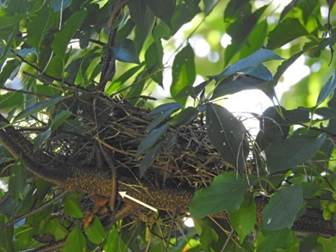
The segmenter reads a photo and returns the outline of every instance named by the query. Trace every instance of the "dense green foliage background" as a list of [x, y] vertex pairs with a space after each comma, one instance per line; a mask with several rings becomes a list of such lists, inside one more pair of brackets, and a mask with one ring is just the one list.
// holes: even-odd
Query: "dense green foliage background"
[[[96, 216], [86, 227], [82, 225], [85, 213], [80, 203], [83, 195], [75, 193], [65, 193], [59, 188], [27, 172], [23, 161], [12, 156], [0, 142], [0, 173], [2, 184], [0, 192], [0, 251], [102, 251], [334, 251], [336, 247], [335, 229], [336, 197], [335, 156], [336, 122], [336, 80], [334, 46], [336, 41], [334, 0], [291, 0], [285, 5], [283, 1], [205, 0], [5, 0], [0, 2], [0, 111], [15, 128], [40, 128], [29, 135], [36, 149], [47, 143], [49, 138], [74, 118], [68, 109], [53, 113], [58, 103], [73, 96], [88, 92], [100, 92], [107, 96], [123, 98], [135, 106], [153, 109], [155, 117], [137, 151], [146, 156], [140, 167], [140, 174], [145, 176], [159, 150], [168, 128], [191, 124], [196, 117], [202, 117], [210, 141], [232, 169], [217, 176], [209, 186], [196, 191], [190, 205], [190, 213], [196, 223], [194, 228], [181, 227], [175, 234], [162, 233], [161, 225], [167, 225], [159, 218], [153, 223], [136, 222], [125, 226], [122, 220], [108, 227]], [[250, 136], [242, 122], [244, 116], [237, 118], [223, 106], [222, 99], [241, 90], [258, 89], [274, 104], [261, 115], [251, 114], [247, 115], [260, 121], [260, 132], [255, 136]], [[297, 64], [296, 60], [302, 56], [309, 73], [281, 97], [274, 92], [278, 85], [287, 85], [283, 81], [283, 72]], [[298, 232], [295, 223], [309, 209], [317, 210], [323, 226], [308, 223]], [[224, 227], [209, 215], [223, 211], [228, 213], [230, 227]], [[255, 198], [265, 197], [267, 204], [259, 210]], [[231, 39], [231, 43], [225, 44], [223, 37]], [[2, 122], [0, 130], [9, 126]]]

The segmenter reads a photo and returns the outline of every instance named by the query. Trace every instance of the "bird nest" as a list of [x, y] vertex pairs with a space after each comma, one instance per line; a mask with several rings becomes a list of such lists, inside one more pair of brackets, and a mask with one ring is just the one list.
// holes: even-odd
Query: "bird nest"
[[[206, 185], [218, 174], [224, 170], [228, 169], [228, 165], [211, 144], [206, 134], [205, 127], [201, 119], [197, 118], [190, 124], [177, 127], [170, 127], [162, 138], [157, 154], [148, 160], [144, 159], [144, 155], [139, 154], [138, 147], [141, 142], [148, 134], [148, 126], [154, 118], [149, 114], [149, 110], [136, 107], [123, 99], [113, 99], [99, 95], [81, 95], [64, 100], [55, 107], [54, 115], [63, 110], [72, 111], [73, 117], [51, 136], [43, 148], [48, 153], [79, 171], [103, 174], [110, 174], [113, 169], [117, 170], [118, 176], [159, 188], [168, 187], [177, 187], [198, 188]], [[149, 166], [144, 175], [140, 177], [140, 170], [143, 165]]]

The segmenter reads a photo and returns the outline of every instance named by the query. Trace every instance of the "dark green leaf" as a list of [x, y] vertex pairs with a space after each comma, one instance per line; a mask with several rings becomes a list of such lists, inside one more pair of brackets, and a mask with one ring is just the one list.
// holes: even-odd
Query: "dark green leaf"
[[[0, 74], [0, 87], [4, 85], [6, 81], [10, 78], [13, 79], [12, 73], [13, 73], [15, 69], [17, 69], [20, 64], [20, 62], [16, 60], [8, 60], [4, 66], [3, 67]], [[17, 72], [16, 70], [15, 72]]]
[[200, 0], [191, 0], [187, 1], [180, 1], [178, 5], [176, 6], [173, 17], [172, 17], [170, 25], [173, 34], [174, 33], [181, 27], [181, 26], [189, 21], [193, 18], [194, 18], [197, 13], [200, 12], [199, 4]]
[[113, 49], [116, 59], [117, 59], [124, 62], [135, 63], [139, 63], [138, 55], [133, 41], [129, 39], [126, 39], [115, 46]]
[[243, 242], [246, 236], [254, 230], [256, 223], [256, 206], [254, 198], [249, 198], [251, 199], [245, 199], [245, 200], [238, 210], [234, 211], [229, 214], [230, 218], [230, 222], [237, 233], [241, 242]]
[[104, 246], [104, 251], [110, 251], [127, 252], [128, 250], [127, 246], [121, 238], [119, 234], [119, 232], [116, 227], [113, 227], [109, 233], [108, 237]]
[[80, 252], [85, 252], [86, 250], [86, 241], [84, 236], [78, 225], [76, 225], [71, 232], [67, 238], [64, 245], [63, 252], [75, 252], [73, 251]]
[[328, 80], [323, 87], [318, 97], [316, 104], [316, 106], [318, 106], [323, 102], [330, 96], [334, 93], [336, 86], [336, 71]]
[[214, 6], [215, 8], [216, 4], [220, 1], [218, 0], [203, 0], [204, 6], [204, 12], [207, 16], [213, 8]]
[[313, 137], [308, 135], [294, 135], [288, 139], [282, 140], [275, 142], [269, 146], [266, 150], [267, 164], [269, 169], [271, 173], [274, 173], [287, 170], [296, 168], [296, 166], [305, 162], [312, 158], [315, 153], [319, 150], [326, 139], [326, 135], [321, 134], [317, 137]]
[[56, 240], [60, 240], [64, 239], [67, 235], [68, 234], [68, 230], [61, 224], [59, 219], [55, 218], [53, 218], [49, 220], [46, 225], [47, 227], [47, 232], [51, 234], [55, 239]]
[[209, 103], [206, 107], [206, 116], [207, 134], [211, 142], [221, 154], [225, 161], [229, 163], [241, 171], [242, 171], [243, 167], [244, 160], [247, 159], [249, 146], [245, 139], [246, 135], [246, 130], [244, 126], [241, 121], [234, 117], [229, 111], [222, 107], [218, 105]]
[[151, 167], [156, 158], [156, 156], [160, 151], [162, 147], [164, 142], [163, 141], [154, 145], [153, 147], [146, 151], [146, 153], [143, 159], [140, 164], [139, 169], [140, 177], [143, 177], [149, 167]]
[[288, 229], [282, 229], [284, 230], [274, 231], [267, 231], [265, 234], [259, 233], [256, 244], [257, 245], [256, 252], [262, 252], [279, 251], [294, 252], [299, 250], [295, 247], [298, 242], [293, 231]]
[[303, 206], [304, 201], [303, 200], [303, 192], [301, 187], [297, 186], [287, 186], [274, 193], [266, 206], [263, 211], [263, 224], [265, 229], [270, 230], [278, 230], [286, 228], [291, 228], [295, 220], [298, 213]]
[[296, 4], [298, 0], [293, 0], [288, 4], [286, 6], [281, 13], [280, 17], [280, 21], [284, 18], [289, 11], [291, 11]]
[[3, 109], [11, 109], [15, 107], [18, 108], [23, 105], [23, 95], [19, 93], [5, 93], [7, 94], [0, 95], [0, 108]]
[[54, 35], [54, 39], [52, 43], [52, 48], [53, 50], [57, 55], [61, 59], [63, 59], [69, 43], [72, 38], [79, 28], [84, 20], [87, 12], [84, 10], [75, 13], [66, 21], [62, 29]]
[[209, 187], [200, 189], [196, 192], [193, 198], [191, 203], [190, 208], [191, 213], [194, 218], [201, 218], [211, 214], [226, 210], [227, 211], [233, 211], [239, 209], [244, 199], [244, 195], [246, 190], [246, 185], [244, 181], [236, 176], [236, 174], [232, 172], [228, 172], [230, 173], [225, 173], [216, 177]]
[[171, 18], [174, 12], [175, 6], [175, 0], [145, 0], [146, 3], [152, 11], [153, 11], [154, 15], [158, 17], [164, 21], [168, 24], [169, 24]]
[[107, 95], [111, 95], [115, 92], [119, 90], [125, 83], [125, 82], [133, 76], [141, 69], [143, 65], [141, 65], [141, 64], [131, 68], [125, 72], [115, 80], [107, 85], [105, 89], [105, 94]]
[[250, 76], [244, 75], [240, 75], [236, 77], [231, 77], [219, 82], [216, 87], [211, 98], [211, 99], [215, 99], [222, 96], [236, 93], [243, 90], [254, 89], [259, 89], [265, 91], [265, 93], [269, 93], [268, 91], [270, 88], [270, 82], [257, 78]]
[[272, 30], [269, 34], [268, 44], [267, 47], [273, 49], [278, 48], [291, 41], [299, 37], [306, 35], [308, 35], [308, 32], [298, 20], [294, 18], [287, 18], [277, 25], [274, 30]]
[[163, 137], [166, 132], [168, 128], [168, 124], [164, 124], [159, 127], [154, 129], [143, 139], [138, 147], [138, 153], [141, 154], [153, 146]]
[[24, 190], [26, 186], [26, 173], [24, 167], [19, 163], [18, 163], [12, 167], [11, 168], [11, 176], [9, 182], [9, 190], [13, 193], [16, 200], [23, 200], [24, 196], [25, 195]]
[[160, 85], [162, 86], [162, 76], [163, 66], [162, 62], [163, 56], [163, 50], [160, 39], [159, 41], [154, 41], [147, 50], [145, 54], [145, 57], [146, 67], [148, 70], [152, 79]]
[[155, 116], [155, 118], [147, 127], [147, 131], [149, 132], [161, 124], [165, 122], [170, 118], [171, 114], [178, 110], [179, 108], [174, 107], [170, 108], [172, 109], [166, 110]]
[[175, 103], [169, 103], [163, 104], [159, 106], [149, 113], [150, 116], [153, 117], [158, 116], [166, 112], [167, 111], [174, 110], [176, 111], [181, 108], [181, 105], [179, 103], [173, 102]]
[[197, 117], [199, 112], [198, 109], [197, 109], [193, 107], [188, 107], [186, 108], [176, 115], [170, 120], [170, 124], [174, 126], [187, 125], [191, 123]]
[[59, 96], [57, 97], [41, 101], [34, 104], [18, 114], [15, 119], [15, 120], [19, 120], [32, 114], [39, 112], [44, 109], [49, 108], [55, 105], [66, 98], [67, 97], [63, 97]]
[[188, 89], [192, 86], [194, 82], [196, 77], [194, 57], [194, 52], [189, 44], [181, 50], [176, 56], [173, 63], [172, 74], [173, 75], [171, 89], [170, 89], [172, 97], [173, 97], [181, 103], [184, 103], [186, 98], [188, 95]]
[[80, 207], [80, 204], [78, 195], [75, 193], [68, 193], [64, 199], [64, 210], [66, 214], [75, 218], [81, 218], [83, 217], [83, 213]]
[[98, 217], [95, 217], [93, 221], [89, 226], [84, 229], [86, 235], [91, 242], [95, 244], [100, 244], [105, 238], [105, 231], [103, 226], [100, 221]]
[[251, 68], [259, 65], [263, 63], [264, 62], [271, 60], [279, 60], [283, 59], [272, 51], [267, 49], [259, 49], [259, 50], [247, 57], [242, 59], [235, 63], [229, 66], [221, 73], [216, 77], [219, 79], [224, 78], [234, 74], [238, 72], [243, 72]]

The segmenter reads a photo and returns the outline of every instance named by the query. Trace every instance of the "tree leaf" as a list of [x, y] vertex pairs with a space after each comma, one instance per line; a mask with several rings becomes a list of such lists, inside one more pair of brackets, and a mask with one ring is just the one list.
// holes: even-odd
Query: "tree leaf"
[[75, 13], [68, 19], [61, 30], [54, 35], [54, 39], [51, 46], [52, 46], [53, 51], [57, 54], [60, 59], [63, 59], [69, 43], [71, 39], [77, 31], [81, 25], [85, 18], [87, 12], [84, 10]]
[[194, 57], [194, 51], [189, 44], [181, 50], [176, 56], [173, 63], [172, 72], [172, 76], [173, 74], [171, 89], [170, 89], [172, 97], [178, 101], [183, 104], [188, 94], [189, 87], [191, 87], [194, 82], [196, 77]]
[[264, 233], [259, 232], [256, 243], [256, 252], [263, 252], [278, 251], [295, 252], [299, 250], [295, 248], [298, 241], [293, 231], [288, 229], [281, 229], [283, 230], [273, 231], [268, 231]]
[[16, 70], [20, 64], [20, 62], [19, 61], [14, 59], [15, 60], [7, 60], [5, 64], [1, 70], [0, 75], [0, 87], [4, 86], [5, 82], [10, 78], [15, 76], [12, 76], [13, 71], [15, 74], [17, 71], [14, 72], [15, 68]]
[[210, 214], [216, 213], [222, 211], [231, 211], [239, 209], [244, 199], [244, 195], [246, 190], [246, 185], [244, 181], [236, 176], [234, 172], [228, 172], [221, 175], [216, 176], [214, 180], [209, 187], [200, 189], [196, 191], [190, 205], [190, 212], [194, 218], [201, 218], [206, 216]]
[[57, 12], [62, 11], [71, 5], [72, 0], [52, 0], [51, 3], [51, 7], [53, 11]]
[[11, 174], [9, 182], [9, 190], [13, 193], [16, 200], [23, 200], [25, 193], [24, 195], [24, 190], [26, 186], [26, 171], [24, 168], [21, 163], [18, 163], [12, 167], [11, 168]]
[[116, 59], [117, 59], [124, 62], [135, 63], [139, 63], [138, 55], [133, 41], [129, 39], [126, 39], [116, 45], [113, 49]]
[[139, 154], [142, 154], [147, 150], [156, 144], [163, 136], [166, 132], [168, 128], [168, 124], [164, 124], [152, 130], [141, 142], [138, 147], [138, 150], [137, 150]]
[[154, 14], [154, 15], [158, 17], [164, 21], [168, 24], [170, 23], [170, 20], [174, 12], [175, 6], [175, 0], [145, 0], [146, 4], [147, 4]]
[[272, 51], [267, 49], [259, 49], [254, 53], [245, 58], [242, 59], [224, 69], [224, 71], [215, 77], [218, 79], [221, 79], [232, 75], [238, 72], [243, 72], [251, 68], [259, 65], [263, 63], [264, 62], [271, 60], [279, 60], [283, 59]]
[[[303, 26], [297, 19], [293, 18], [286, 18], [275, 27], [275, 29], [270, 32], [267, 46], [268, 48], [273, 49], [278, 48], [291, 41], [299, 37], [309, 34], [305, 28]], [[290, 27], [290, 29], [287, 28]]]
[[174, 126], [187, 125], [191, 123], [197, 116], [199, 112], [198, 109], [197, 109], [193, 107], [188, 107], [186, 108], [172, 118], [169, 123]]
[[336, 71], [328, 80], [326, 83], [323, 87], [317, 99], [316, 106], [316, 107], [318, 106], [326, 100], [324, 99], [326, 99], [334, 93], [336, 86]]
[[103, 226], [100, 221], [98, 217], [95, 217], [93, 221], [89, 226], [84, 229], [84, 231], [86, 235], [91, 242], [95, 244], [100, 244], [105, 238], [105, 231]]
[[265, 229], [270, 230], [278, 230], [286, 228], [291, 228], [295, 220], [298, 213], [303, 206], [304, 201], [303, 200], [303, 192], [301, 187], [297, 186], [287, 186], [274, 193], [271, 198], [269, 202], [266, 206], [263, 211], [263, 225]]
[[326, 134], [321, 134], [316, 137], [307, 135], [295, 135], [287, 139], [275, 142], [267, 148], [266, 147], [267, 166], [271, 173], [274, 173], [296, 168], [296, 166], [307, 161], [313, 157], [315, 153], [319, 150], [326, 139]]
[[85, 252], [86, 250], [86, 241], [84, 236], [78, 225], [76, 225], [71, 232], [67, 238], [64, 245], [63, 252], [72, 252], [76, 251], [81, 252]]
[[161, 105], [157, 107], [148, 114], [152, 117], [155, 117], [160, 115], [166, 112], [167, 111], [173, 110], [176, 111], [179, 109], [181, 109], [181, 105], [178, 103], [175, 102], [171, 103], [166, 103]]
[[211, 98], [212, 100], [217, 98], [223, 96], [236, 93], [243, 90], [254, 89], [266, 90], [265, 91], [265, 92], [269, 93], [267, 90], [268, 90], [270, 86], [270, 82], [257, 78], [245, 75], [240, 75], [237, 77], [231, 77], [219, 82], [216, 87]]
[[229, 214], [230, 218], [230, 222], [237, 233], [239, 237], [241, 243], [243, 242], [246, 236], [254, 230], [256, 223], [256, 204], [254, 198], [248, 198], [250, 199], [245, 199], [245, 200], [238, 210], [234, 211]]
[[162, 63], [163, 57], [163, 50], [162, 45], [160, 40], [157, 40], [152, 43], [147, 50], [145, 54], [145, 57], [146, 67], [150, 74], [151, 78], [161, 86], [162, 86], [162, 77], [163, 67]]
[[35, 113], [39, 112], [44, 109], [49, 108], [55, 105], [66, 98], [66, 97], [65, 97], [60, 96], [45, 100], [35, 103], [29, 107], [18, 114], [15, 119], [16, 121], [26, 117]]
[[75, 218], [81, 218], [83, 217], [83, 213], [80, 207], [80, 204], [78, 195], [75, 193], [68, 193], [64, 199], [64, 210], [66, 214]]
[[109, 233], [108, 237], [104, 246], [104, 251], [110, 251], [127, 252], [128, 250], [127, 246], [126, 245], [123, 240], [122, 240], [116, 227], [113, 227]]
[[248, 154], [248, 144], [245, 139], [246, 130], [243, 124], [228, 111], [224, 108], [218, 105], [210, 103], [206, 105], [206, 117], [207, 133], [211, 142], [221, 154], [223, 156], [224, 160], [240, 170], [243, 169], [243, 161], [247, 158]]

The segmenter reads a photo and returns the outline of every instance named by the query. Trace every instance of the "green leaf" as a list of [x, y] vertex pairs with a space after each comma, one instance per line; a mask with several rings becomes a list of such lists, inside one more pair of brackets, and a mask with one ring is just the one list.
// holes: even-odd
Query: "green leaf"
[[11, 92], [1, 95], [0, 96], [0, 108], [3, 109], [10, 109], [15, 108], [13, 107], [20, 108], [23, 104], [23, 95], [19, 93]]
[[72, 38], [79, 28], [84, 20], [87, 12], [84, 10], [75, 13], [66, 21], [62, 29], [54, 35], [54, 39], [51, 46], [52, 46], [53, 51], [56, 53], [59, 58], [63, 59], [69, 43]]
[[64, 199], [64, 210], [66, 214], [75, 218], [81, 218], [84, 216], [82, 211], [80, 207], [80, 204], [78, 195], [75, 193], [68, 193]]
[[291, 228], [295, 220], [297, 215], [303, 206], [304, 203], [303, 198], [303, 192], [301, 187], [294, 185], [296, 186], [288, 186], [281, 189], [273, 194], [270, 200], [266, 206], [263, 211], [263, 225], [265, 229], [270, 230], [278, 230], [286, 228]]
[[165, 122], [170, 118], [171, 114], [178, 110], [180, 108], [173, 107], [172, 108], [163, 112], [162, 112], [158, 115], [156, 115], [154, 120], [150, 122], [150, 123], [147, 127], [147, 131], [149, 132], [161, 124]]
[[296, 168], [296, 166], [305, 162], [312, 158], [317, 151], [319, 150], [326, 139], [326, 134], [321, 134], [317, 137], [306, 135], [298, 135], [293, 136], [288, 139], [282, 140], [275, 142], [269, 146], [266, 150], [267, 166], [271, 173], [274, 173], [287, 170]]
[[141, 162], [139, 167], [139, 171], [140, 177], [143, 177], [149, 167], [151, 167], [156, 158], [156, 156], [160, 151], [162, 147], [164, 142], [159, 142], [161, 143], [156, 144], [151, 148], [147, 150], [145, 155]]
[[12, 167], [11, 168], [11, 176], [9, 182], [9, 191], [13, 193], [16, 200], [23, 200], [24, 196], [25, 196], [26, 178], [26, 171], [22, 165], [21, 163], [18, 163]]
[[124, 62], [133, 63], [139, 63], [139, 60], [137, 52], [133, 41], [129, 39], [125, 39], [116, 45], [113, 49], [116, 59]]
[[253, 197], [250, 198], [245, 200], [241, 206], [237, 211], [232, 212], [229, 214], [230, 218], [230, 222], [237, 233], [239, 237], [241, 243], [243, 242], [246, 236], [254, 230], [256, 223], [256, 206], [255, 201]]
[[186, 108], [176, 115], [170, 120], [170, 124], [174, 126], [186, 125], [190, 124], [193, 120], [197, 118], [199, 112], [198, 109], [197, 109], [193, 107], [188, 107]]
[[59, 96], [57, 97], [45, 100], [35, 103], [23, 111], [18, 114], [15, 119], [16, 121], [26, 117], [35, 113], [39, 112], [44, 109], [49, 108], [55, 105], [66, 98], [66, 97]]
[[64, 124], [63, 123], [73, 114], [71, 112], [66, 110], [62, 110], [56, 114], [55, 118], [53, 118], [50, 125], [50, 129], [53, 131], [55, 131], [60, 127]]
[[181, 26], [189, 21], [194, 18], [197, 13], [200, 12], [199, 4], [200, 0], [190, 0], [188, 1], [179, 1], [178, 5], [176, 7], [172, 18], [171, 19], [170, 26], [173, 34], [174, 33], [181, 27]]
[[144, 65], [140, 64], [129, 69], [121, 75], [115, 80], [107, 85], [106, 85], [104, 93], [109, 96], [113, 94], [115, 92], [119, 90], [122, 88], [126, 81], [136, 74], [143, 66]]
[[241, 75], [237, 77], [231, 77], [219, 82], [216, 87], [211, 98], [212, 100], [225, 95], [233, 94], [242, 90], [255, 89], [265, 90], [265, 92], [270, 93], [266, 91], [268, 90], [270, 86], [269, 81], [267, 81], [257, 78], [246, 75]]
[[216, 4], [220, 1], [218, 0], [203, 0], [204, 6], [204, 12], [207, 16], [213, 8], [214, 6], [215, 8]]
[[189, 44], [181, 50], [176, 56], [173, 63], [172, 72], [172, 76], [173, 74], [171, 89], [170, 89], [172, 97], [181, 103], [184, 103], [186, 98], [188, 95], [188, 89], [192, 86], [194, 82], [196, 77], [194, 57], [194, 52]]
[[245, 192], [247, 187], [245, 183], [241, 178], [237, 178], [236, 174], [232, 172], [228, 172], [221, 175], [216, 176], [214, 180], [209, 187], [197, 190], [193, 198], [191, 203], [190, 208], [191, 213], [194, 218], [201, 218], [206, 216], [210, 214], [216, 213], [222, 211], [231, 211], [239, 209], [244, 199]]
[[230, 76], [238, 72], [243, 72], [251, 68], [259, 65], [263, 63], [264, 62], [271, 60], [279, 60], [283, 59], [272, 51], [267, 49], [259, 49], [254, 53], [245, 58], [244, 58], [233, 64], [229, 66], [221, 73], [215, 78], [220, 79]]
[[323, 102], [330, 96], [334, 93], [336, 86], [336, 71], [328, 80], [326, 84], [323, 87], [319, 95], [316, 103], [316, 107], [320, 105]]
[[166, 132], [168, 128], [168, 124], [164, 124], [159, 127], [152, 130], [142, 141], [138, 147], [138, 150], [137, 150], [139, 154], [142, 154], [147, 150], [153, 146], [163, 137]]
[[84, 229], [85, 233], [90, 241], [95, 244], [100, 244], [105, 238], [105, 231], [103, 226], [100, 221], [98, 217], [95, 217], [93, 221], [88, 227]]
[[175, 102], [171, 103], [166, 103], [161, 105], [157, 107], [148, 114], [152, 117], [155, 117], [160, 115], [166, 112], [167, 111], [173, 110], [176, 111], [181, 108], [181, 105], [178, 103]]
[[175, 6], [175, 0], [145, 0], [146, 3], [152, 11], [153, 11], [154, 15], [158, 17], [164, 21], [168, 24], [169, 24], [171, 18], [174, 12]]
[[109, 233], [108, 237], [104, 246], [104, 251], [110, 251], [127, 252], [128, 250], [127, 246], [126, 245], [123, 240], [122, 240], [116, 227], [113, 227]]
[[149, 72], [152, 79], [160, 85], [162, 86], [162, 76], [163, 66], [162, 62], [163, 58], [163, 50], [160, 39], [152, 43], [147, 50], [145, 54], [145, 57], [146, 67]]
[[299, 37], [310, 34], [307, 31], [297, 19], [293, 18], [287, 18], [281, 22], [269, 33], [269, 37], [267, 47], [271, 49], [279, 48], [285, 44]]
[[235, 167], [242, 172], [244, 160], [248, 157], [249, 148], [248, 144], [245, 139], [246, 135], [246, 130], [244, 126], [241, 121], [234, 117], [229, 111], [222, 107], [218, 105], [210, 103], [206, 105], [206, 118], [207, 134], [209, 137], [210, 141], [222, 155], [225, 161], [229, 163]]
[[0, 75], [0, 88], [2, 85], [3, 87], [5, 83], [9, 78], [13, 79], [12, 73], [14, 72], [15, 74], [14, 70], [17, 69], [20, 64], [20, 62], [14, 59], [12, 60], [8, 60], [1, 70]]
[[47, 222], [46, 226], [47, 226], [46, 231], [52, 235], [55, 239], [56, 240], [60, 240], [64, 239], [67, 235], [68, 234], [68, 230], [61, 224], [59, 219], [55, 218], [53, 218]]
[[85, 252], [86, 250], [86, 242], [85, 237], [80, 229], [78, 225], [76, 225], [71, 232], [67, 238], [64, 245], [63, 252], [75, 252], [73, 251], [80, 252]]
[[299, 248], [296, 248], [298, 244], [298, 242], [293, 231], [288, 229], [282, 229], [284, 230], [274, 231], [268, 231], [263, 234], [260, 232], [258, 235], [256, 243], [256, 252], [265, 252], [276, 251], [297, 252]]

